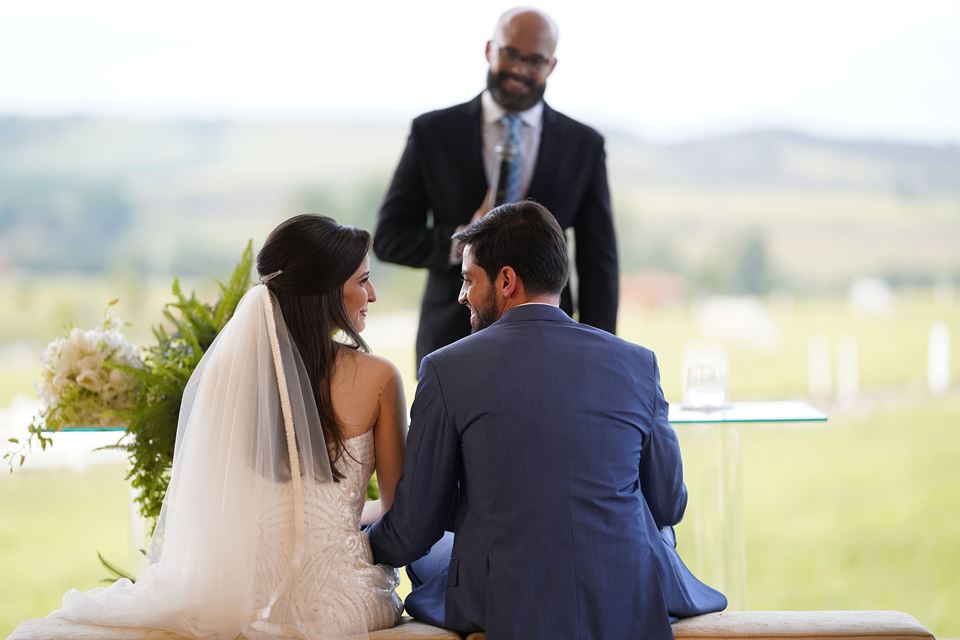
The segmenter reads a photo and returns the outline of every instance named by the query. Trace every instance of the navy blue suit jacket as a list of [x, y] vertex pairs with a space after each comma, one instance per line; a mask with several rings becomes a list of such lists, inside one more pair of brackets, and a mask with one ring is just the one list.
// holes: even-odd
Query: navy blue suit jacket
[[484, 629], [490, 640], [544, 638], [610, 639], [671, 638], [670, 618], [695, 615], [725, 608], [725, 596], [696, 580], [658, 530], [679, 523], [687, 503], [677, 436], [669, 423], [654, 353], [596, 328], [576, 323], [557, 307], [537, 304], [513, 308], [492, 326], [424, 357], [412, 412], [404, 469], [391, 511], [369, 530], [375, 561], [401, 567], [422, 556], [443, 533], [458, 485], [460, 493], [453, 516], [456, 533], [445, 585], [433, 580], [411, 594], [406, 603], [461, 634]]

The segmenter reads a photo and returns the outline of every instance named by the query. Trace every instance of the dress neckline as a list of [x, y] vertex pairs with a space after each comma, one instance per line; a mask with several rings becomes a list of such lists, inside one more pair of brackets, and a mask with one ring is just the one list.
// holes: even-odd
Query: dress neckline
[[373, 430], [372, 428], [367, 431], [361, 434], [347, 438], [343, 438], [342, 441], [345, 442], [357, 440], [366, 436], [373, 434]]

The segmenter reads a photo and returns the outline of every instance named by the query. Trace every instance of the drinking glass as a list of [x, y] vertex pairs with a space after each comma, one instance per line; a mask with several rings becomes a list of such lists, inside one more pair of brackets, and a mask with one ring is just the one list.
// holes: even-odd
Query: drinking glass
[[696, 347], [688, 350], [684, 360], [684, 389], [683, 400], [684, 406], [701, 409], [718, 409], [723, 407], [727, 399], [728, 373], [728, 363], [726, 355], [721, 348], [714, 347]]

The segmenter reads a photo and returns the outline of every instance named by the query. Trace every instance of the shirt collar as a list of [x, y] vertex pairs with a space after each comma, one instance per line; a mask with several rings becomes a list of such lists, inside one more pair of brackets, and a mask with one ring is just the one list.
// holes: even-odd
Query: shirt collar
[[[495, 123], [501, 120], [508, 112], [494, 100], [489, 90], [484, 90], [481, 97], [483, 116], [484, 122], [488, 124]], [[544, 102], [541, 100], [534, 106], [527, 110], [518, 113], [522, 121], [527, 125], [534, 128], [540, 128], [542, 122]]]

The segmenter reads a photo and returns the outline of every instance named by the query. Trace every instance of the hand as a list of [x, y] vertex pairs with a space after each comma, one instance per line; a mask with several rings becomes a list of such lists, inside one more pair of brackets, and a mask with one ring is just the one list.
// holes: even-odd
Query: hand
[[[490, 205], [492, 192], [492, 188], [488, 188], [481, 204], [471, 217], [468, 223], [457, 227], [455, 232], [460, 232], [468, 226], [483, 217], [491, 209]], [[450, 264], [460, 264], [462, 261], [462, 247], [459, 241], [453, 241], [451, 245]]]
[[475, 222], [493, 208], [490, 206], [492, 193], [492, 187], [488, 187], [488, 188], [480, 206], [472, 216], [468, 224], [471, 224]]

